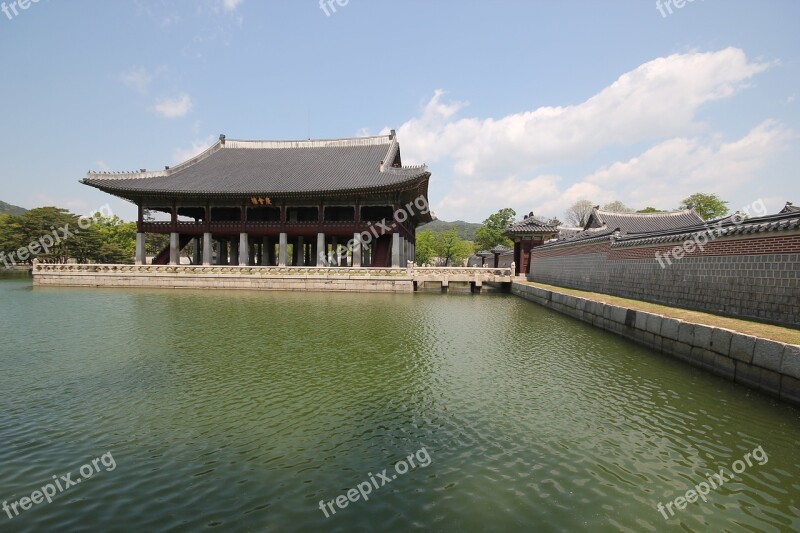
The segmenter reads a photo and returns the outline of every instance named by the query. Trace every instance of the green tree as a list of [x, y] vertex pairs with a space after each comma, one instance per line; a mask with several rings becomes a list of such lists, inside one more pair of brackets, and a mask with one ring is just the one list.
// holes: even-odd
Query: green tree
[[78, 263], [101, 262], [99, 254], [100, 249], [103, 245], [103, 238], [100, 231], [96, 226], [82, 222], [83, 227], [74, 229], [71, 230], [73, 234], [66, 241], [67, 257], [75, 259]]
[[452, 230], [435, 235], [434, 248], [437, 256], [445, 262], [445, 266], [450, 266], [455, 263], [462, 264], [465, 259], [472, 253], [473, 245], [467, 241], [460, 239], [456, 230]]
[[[54, 207], [43, 207], [30, 210], [20, 215], [15, 216], [6, 221], [5, 236], [2, 243], [3, 251], [8, 254], [16, 253], [13, 260], [17, 263], [30, 263], [36, 257], [42, 262], [59, 263], [65, 263], [70, 256], [69, 245], [71, 234], [77, 228], [78, 217], [65, 210]], [[22, 254], [18, 253], [25, 248]]]
[[416, 258], [416, 263], [420, 265], [427, 264], [432, 264], [436, 256], [435, 245], [435, 237], [433, 231], [428, 230], [417, 233], [416, 238], [416, 246], [415, 250]]
[[94, 260], [99, 263], [110, 264], [131, 264], [133, 261], [132, 257], [127, 251], [115, 243], [104, 242], [94, 254]]
[[501, 245], [512, 247], [514, 243], [507, 237], [503, 233], [507, 226], [514, 221], [515, 211], [510, 208], [504, 208], [491, 215], [484, 221], [482, 226], [475, 231], [475, 251], [487, 250], [495, 246]]
[[21, 240], [16, 222], [17, 217], [10, 215], [2, 214], [0, 217], [0, 251], [3, 251], [7, 253], [17, 249], [21, 246]]
[[116, 216], [106, 217], [99, 213], [95, 213], [92, 219], [92, 225], [98, 231], [102, 245], [111, 246], [106, 250], [115, 250], [110, 254], [109, 252], [103, 253], [98, 250], [98, 254], [104, 258], [112, 256], [118, 257], [120, 261], [111, 261], [114, 263], [127, 263], [132, 262], [135, 254], [135, 247], [137, 227], [135, 222], [125, 222]]
[[708, 220], [726, 215], [729, 210], [727, 206], [728, 201], [724, 201], [715, 194], [695, 193], [683, 200], [678, 209], [694, 209], [704, 220]]
[[[155, 256], [168, 246], [169, 246], [169, 234], [148, 234], [145, 243], [145, 248], [146, 254]], [[156, 220], [151, 210], [145, 209], [143, 213], [143, 222], [151, 222]]]
[[[63, 209], [52, 207], [44, 207], [30, 210], [21, 215], [0, 217], [0, 250], [16, 263], [31, 263], [34, 258], [47, 263], [64, 263], [73, 258], [80, 263], [94, 262], [111, 263], [132, 263], [135, 247], [136, 223], [124, 222], [117, 217], [104, 217], [97, 213], [90, 219], [82, 218]], [[8, 256], [14, 252], [13, 258]]]
[[635, 211], [638, 213], [660, 213], [665, 212], [665, 211], [657, 209], [653, 207], [647, 207], [641, 210]]

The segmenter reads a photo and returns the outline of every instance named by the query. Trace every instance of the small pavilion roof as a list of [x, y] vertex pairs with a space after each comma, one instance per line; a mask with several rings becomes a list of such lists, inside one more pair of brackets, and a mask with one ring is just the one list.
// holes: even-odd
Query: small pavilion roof
[[531, 213], [523, 217], [523, 220], [512, 223], [504, 230], [504, 234], [511, 236], [535, 233], [544, 233], [557, 232], [558, 228], [555, 226], [539, 219]]
[[490, 249], [490, 253], [493, 254], [498, 254], [505, 255], [503, 254], [513, 253], [514, 249], [507, 247], [503, 245], [496, 245]]
[[130, 200], [144, 197], [189, 195], [194, 196], [233, 196], [262, 195], [287, 196], [361, 191], [365, 192], [408, 189], [431, 176], [425, 165], [408, 167], [402, 167], [398, 140], [393, 130], [391, 135], [327, 140], [287, 141], [261, 141], [227, 140], [222, 134], [219, 141], [202, 153], [179, 165], [159, 171], [109, 172], [88, 172], [82, 183]]

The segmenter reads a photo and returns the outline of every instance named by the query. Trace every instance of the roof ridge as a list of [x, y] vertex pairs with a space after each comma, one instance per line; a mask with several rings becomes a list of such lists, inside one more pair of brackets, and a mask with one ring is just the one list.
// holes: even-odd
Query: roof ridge
[[386, 144], [390, 144], [394, 141], [390, 135], [384, 135], [380, 136], [358, 137], [327, 139], [287, 140], [261, 140], [225, 139], [224, 149], [266, 149], [299, 148], [336, 147], [359, 146], [378, 146]]
[[399, 148], [399, 141], [398, 143], [397, 138], [394, 134], [391, 138], [392, 141], [389, 146], [386, 154], [380, 165], [380, 172], [384, 173], [387, 169], [396, 168], [391, 165], [396, 157]]
[[694, 209], [688, 209], [675, 211], [657, 212], [646, 213], [630, 212], [625, 212], [605, 211], [597, 208], [597, 212], [607, 215], [618, 216], [639, 216], [643, 217], [656, 216], [676, 216], [691, 213]]

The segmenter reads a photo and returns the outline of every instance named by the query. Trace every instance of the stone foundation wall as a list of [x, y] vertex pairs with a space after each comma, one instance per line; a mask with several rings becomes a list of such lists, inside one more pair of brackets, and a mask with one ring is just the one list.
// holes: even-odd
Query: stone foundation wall
[[410, 277], [374, 278], [363, 276], [340, 276], [335, 277], [236, 275], [214, 274], [186, 274], [170, 273], [146, 274], [62, 272], [45, 272], [34, 275], [34, 286], [110, 287], [147, 288], [273, 290], [326, 291], [372, 292], [404, 293], [413, 292], [413, 283]]
[[731, 330], [692, 323], [655, 314], [629, 309], [519, 283], [512, 283], [512, 293], [523, 298], [613, 333], [623, 336], [647, 347], [684, 361], [730, 380], [779, 398], [787, 402], [800, 406], [800, 346], [786, 344], [739, 333]]

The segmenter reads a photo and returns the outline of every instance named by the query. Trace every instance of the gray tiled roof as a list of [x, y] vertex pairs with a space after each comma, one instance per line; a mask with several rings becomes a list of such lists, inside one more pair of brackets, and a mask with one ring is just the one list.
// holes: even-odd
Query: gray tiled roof
[[508, 235], [549, 232], [557, 232], [557, 227], [541, 220], [531, 214], [525, 216], [523, 220], [510, 224], [503, 232]]
[[514, 249], [507, 247], [503, 245], [497, 245], [490, 249], [491, 254], [499, 254], [504, 255], [509, 253], [513, 253]]
[[728, 217], [713, 224], [705, 224], [691, 228], [685, 228], [677, 230], [639, 235], [626, 235], [616, 240], [611, 246], [615, 247], [634, 246], [646, 244], [655, 244], [684, 241], [692, 238], [695, 234], [706, 233], [715, 237], [793, 230], [800, 229], [800, 212], [787, 212], [752, 218]]
[[703, 219], [692, 209], [682, 211], [663, 213], [624, 213], [603, 211], [595, 207], [587, 223], [586, 228], [599, 228], [603, 227], [613, 230], [619, 230], [623, 234], [631, 234], [664, 231], [693, 226], [704, 223]]
[[611, 241], [612, 248], [668, 243], [685, 241], [700, 233], [706, 233], [715, 237], [793, 230], [800, 230], [800, 212], [788, 212], [753, 218], [733, 217], [726, 217], [713, 223], [696, 224], [692, 226], [663, 231], [640, 233], [618, 234], [614, 230], [606, 228], [590, 228], [575, 236], [544, 244], [540, 249], [590, 243]]
[[585, 244], [600, 241], [607, 241], [616, 231], [603, 227], [599, 228], [590, 228], [569, 236], [545, 243], [541, 248], [575, 244]]
[[780, 213], [800, 213], [800, 207], [795, 206], [790, 202], [786, 202], [786, 204], [782, 210], [781, 209]]
[[89, 172], [81, 182], [113, 194], [124, 197], [158, 194], [239, 195], [265, 195], [390, 189], [408, 184], [430, 175], [426, 166], [402, 167], [398, 143], [395, 135], [387, 136], [315, 141], [253, 141], [221, 140], [203, 153], [178, 166], [155, 172], [140, 171], [123, 173]]

